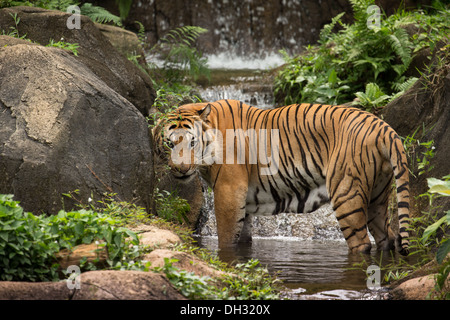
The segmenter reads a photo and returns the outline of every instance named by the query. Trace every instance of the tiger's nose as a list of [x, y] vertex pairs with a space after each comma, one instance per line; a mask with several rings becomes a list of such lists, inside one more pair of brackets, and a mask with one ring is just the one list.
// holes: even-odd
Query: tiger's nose
[[189, 171], [190, 167], [189, 165], [185, 164], [181, 163], [183, 164], [181, 164], [175, 169], [179, 172], [183, 174], [187, 173]]

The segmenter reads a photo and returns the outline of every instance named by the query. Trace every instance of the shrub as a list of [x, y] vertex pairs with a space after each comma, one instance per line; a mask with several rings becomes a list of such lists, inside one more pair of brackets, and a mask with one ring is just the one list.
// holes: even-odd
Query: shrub
[[23, 210], [18, 201], [14, 201], [11, 195], [0, 195], [0, 280], [39, 281], [59, 280], [58, 273], [59, 266], [55, 258], [55, 254], [65, 248], [69, 249], [80, 244], [89, 244], [97, 240], [105, 241], [108, 251], [108, 262], [113, 268], [125, 258], [133, 259], [139, 254], [134, 246], [138, 245], [139, 241], [135, 233], [123, 227], [117, 227], [118, 221], [105, 214], [99, 213], [92, 210], [60, 211], [57, 215], [51, 216], [42, 215], [37, 216]]
[[189, 299], [219, 299], [224, 300], [228, 299], [235, 300], [275, 300], [280, 298], [280, 293], [279, 280], [270, 276], [266, 268], [261, 267], [260, 262], [254, 258], [244, 263], [236, 264], [236, 266], [229, 269], [230, 273], [214, 279], [206, 276], [201, 277], [196, 275], [192, 272], [183, 271], [172, 265], [179, 260], [164, 258], [164, 267], [156, 268], [153, 271], [164, 272], [170, 281], [183, 295]]
[[[280, 72], [276, 78], [274, 92], [278, 99], [283, 99], [285, 104], [308, 102], [339, 104], [354, 100], [354, 92], [363, 92], [367, 83], [374, 83], [386, 96], [393, 96], [398, 92], [405, 89], [405, 84], [411, 85], [412, 79], [403, 75], [410, 64], [414, 53], [425, 47], [433, 49], [437, 41], [446, 37], [450, 29], [448, 24], [449, 10], [436, 1], [434, 12], [426, 15], [423, 11], [409, 12], [400, 12], [388, 17], [382, 13], [380, 26], [368, 25], [369, 14], [366, 9], [375, 3], [373, 0], [351, 0], [354, 13], [354, 23], [345, 25], [342, 21], [343, 12], [334, 18], [331, 23], [325, 26], [321, 31], [318, 45], [306, 47], [306, 52], [298, 56], [290, 57], [285, 53], [286, 66]], [[413, 25], [418, 31], [410, 37], [405, 29], [406, 25]], [[376, 101], [376, 106], [385, 102], [387, 98]], [[333, 32], [339, 26], [341, 30]]]

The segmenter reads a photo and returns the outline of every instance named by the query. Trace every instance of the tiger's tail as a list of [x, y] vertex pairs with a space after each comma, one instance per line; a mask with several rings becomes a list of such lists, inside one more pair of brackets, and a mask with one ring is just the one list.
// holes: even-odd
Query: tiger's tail
[[409, 208], [410, 204], [409, 173], [406, 154], [401, 140], [397, 134], [393, 130], [393, 141], [390, 148], [390, 161], [393, 168], [394, 176], [396, 181], [398, 210], [399, 232], [396, 241], [397, 251], [403, 255], [408, 255], [409, 251], [409, 239], [408, 241], [409, 234], [408, 230], [409, 226]]

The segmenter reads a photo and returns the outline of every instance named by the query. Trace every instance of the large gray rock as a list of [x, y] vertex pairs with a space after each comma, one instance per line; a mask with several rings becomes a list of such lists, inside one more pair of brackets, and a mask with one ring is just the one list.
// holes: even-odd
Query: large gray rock
[[[26, 211], [54, 213], [63, 208], [62, 194], [79, 188], [82, 200], [92, 196], [96, 201], [106, 192], [116, 192], [121, 199], [129, 201], [138, 197], [138, 204], [148, 207], [152, 190], [152, 166], [149, 134], [145, 118], [130, 102], [114, 91], [73, 55], [63, 50], [27, 44], [1, 35], [0, 43], [10, 45], [0, 47], [0, 177], [0, 193], [14, 194]], [[74, 204], [65, 200], [66, 209], [70, 209]]]
[[[12, 28], [16, 28], [20, 36], [24, 36], [28, 39], [44, 46], [52, 40], [56, 42], [62, 40], [68, 43], [79, 45], [77, 59], [90, 69], [93, 73], [103, 80], [106, 84], [133, 104], [142, 114], [147, 115], [156, 95], [152, 85], [151, 79], [131, 62], [113, 46], [109, 40], [89, 18], [84, 16], [80, 16], [80, 29], [68, 29], [67, 21], [72, 15], [68, 13], [31, 7], [14, 7], [0, 9], [0, 31], [10, 32]], [[21, 20], [16, 27], [12, 14], [17, 16]]]
[[185, 300], [186, 298], [174, 288], [169, 281], [163, 274], [151, 272], [129, 271], [91, 271], [79, 274], [79, 288], [73, 288], [69, 289], [66, 281], [64, 280], [57, 282], [42, 282], [38, 283], [5, 281], [0, 283], [0, 300]]
[[68, 289], [66, 281], [54, 282], [26, 282], [4, 281], [0, 281], [0, 300], [69, 300], [74, 293], [74, 290]]
[[81, 274], [80, 290], [76, 290], [71, 300], [185, 300], [186, 298], [174, 288], [166, 277], [162, 274], [151, 272], [129, 271], [92, 271]]

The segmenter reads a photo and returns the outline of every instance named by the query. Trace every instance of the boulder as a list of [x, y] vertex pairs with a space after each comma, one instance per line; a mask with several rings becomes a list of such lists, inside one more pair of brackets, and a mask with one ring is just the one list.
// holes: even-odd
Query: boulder
[[70, 199], [63, 200], [62, 194], [79, 189], [81, 200], [91, 197], [94, 201], [100, 199], [105, 192], [115, 192], [121, 200], [130, 201], [137, 199], [136, 204], [149, 208], [153, 179], [152, 153], [147, 123], [143, 115], [126, 99], [115, 91], [71, 53], [61, 49], [44, 47], [28, 43], [24, 45], [11, 37], [0, 36], [0, 43], [12, 43], [0, 48], [0, 174], [0, 193], [14, 194], [26, 211], [55, 213], [64, 207], [71, 208], [76, 204]]
[[174, 251], [166, 249], [157, 249], [145, 255], [141, 258], [143, 260], [151, 262], [151, 268], [160, 267], [164, 266], [165, 262], [164, 260], [165, 258], [178, 260], [172, 265], [181, 270], [186, 270], [186, 271], [195, 273], [198, 276], [220, 277], [225, 272], [214, 269], [205, 262], [186, 252]]
[[75, 291], [72, 300], [185, 300], [186, 298], [174, 288], [169, 281], [163, 274], [151, 272], [129, 271], [91, 271], [80, 274], [80, 289]]
[[[88, 17], [81, 16], [80, 23], [80, 29], [68, 29], [67, 21], [72, 15], [68, 13], [32, 7], [12, 7], [0, 10], [0, 29], [8, 32], [15, 27], [21, 35], [32, 41], [45, 46], [52, 40], [56, 42], [61, 40], [68, 43], [79, 44], [77, 60], [82, 63], [110, 87], [129, 101], [142, 113], [146, 116], [156, 96], [150, 78], [115, 48], [107, 38]], [[11, 15], [16, 15], [21, 21], [16, 25]]]
[[168, 230], [157, 228], [158, 227], [147, 226], [146, 231], [139, 234], [139, 240], [141, 245], [161, 248], [165, 248], [177, 243], [181, 243], [182, 242], [179, 236], [172, 232]]
[[139, 39], [136, 34], [132, 32], [119, 27], [114, 26], [105, 24], [95, 23], [95, 25], [109, 41], [120, 53], [126, 57], [130, 55], [139, 55], [144, 56], [144, 52]]
[[86, 259], [87, 262], [93, 263], [96, 267], [100, 268], [104, 268], [108, 267], [107, 260], [108, 256], [107, 247], [105, 246], [100, 246], [97, 244], [94, 243], [90, 244], [81, 244], [71, 249], [73, 250], [64, 249], [57, 253], [56, 256], [57, 262], [60, 266], [60, 270], [66, 270], [69, 266], [74, 265], [79, 266], [82, 259]]
[[0, 284], [0, 300], [68, 300], [73, 295], [74, 291], [68, 288], [66, 281], [54, 282], [25, 282], [3, 281]]
[[0, 300], [185, 300], [185, 297], [177, 291], [163, 274], [151, 272], [129, 271], [90, 271], [79, 274], [79, 289], [75, 288], [69, 289], [65, 280], [57, 282], [42, 282], [38, 283], [26, 282], [16, 282], [8, 281], [0, 282]]
[[[433, 293], [435, 285], [435, 274], [424, 276], [408, 280], [402, 283], [391, 291], [392, 299], [397, 300], [426, 300], [433, 297]], [[447, 278], [446, 285], [447, 290], [450, 290], [450, 282]]]

